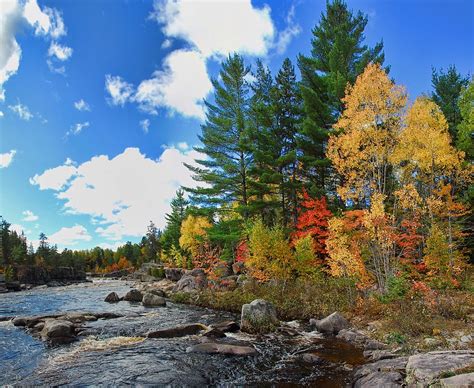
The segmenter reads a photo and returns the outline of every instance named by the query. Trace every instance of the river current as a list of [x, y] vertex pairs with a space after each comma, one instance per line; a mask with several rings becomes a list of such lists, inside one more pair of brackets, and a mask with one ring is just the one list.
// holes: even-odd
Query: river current
[[[41, 385], [112, 385], [199, 386], [300, 386], [334, 387], [347, 386], [350, 382], [352, 368], [364, 362], [361, 352], [348, 344], [334, 339], [323, 339], [317, 334], [300, 330], [301, 334], [294, 336], [283, 333], [261, 336], [252, 336], [241, 333], [228, 333], [223, 342], [254, 346], [258, 352], [255, 356], [240, 357], [234, 356], [187, 353], [185, 349], [203, 340], [198, 336], [162, 339], [143, 339], [144, 334], [148, 331], [172, 327], [188, 323], [202, 323], [207, 325], [227, 320], [239, 320], [235, 314], [191, 306], [168, 303], [167, 307], [146, 308], [139, 304], [124, 302], [113, 304], [104, 302], [105, 295], [113, 291], [123, 296], [132, 285], [121, 281], [97, 281], [71, 286], [35, 289], [14, 293], [0, 294], [0, 317], [23, 316], [74, 311], [113, 312], [125, 315], [120, 318], [87, 322], [87, 335], [81, 336], [80, 340], [71, 344], [52, 347], [31, 336], [22, 328], [14, 327], [10, 321], [0, 322], [0, 384]], [[311, 354], [315, 356], [308, 361], [303, 354]]]

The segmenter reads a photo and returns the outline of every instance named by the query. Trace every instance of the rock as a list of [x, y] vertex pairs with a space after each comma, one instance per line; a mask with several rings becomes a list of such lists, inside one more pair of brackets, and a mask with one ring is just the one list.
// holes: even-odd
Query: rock
[[166, 306], [166, 302], [164, 298], [160, 296], [154, 294], [150, 292], [146, 292], [143, 296], [142, 302], [143, 306], [150, 307]]
[[176, 282], [180, 280], [184, 273], [184, 270], [179, 268], [165, 268], [165, 277], [170, 280]]
[[406, 365], [407, 381], [410, 384], [429, 385], [445, 373], [452, 373], [460, 369], [473, 365], [474, 361], [474, 351], [470, 350], [460, 350], [456, 351], [436, 351], [410, 356]]
[[206, 342], [189, 347], [185, 351], [189, 353], [192, 352], [200, 353], [213, 354], [219, 354], [232, 355], [245, 356], [254, 355], [258, 352], [252, 347], [248, 346], [226, 344], [218, 343]]
[[218, 329], [214, 328], [211, 328], [202, 334], [204, 337], [213, 338], [222, 338], [226, 337], [226, 336], [224, 332]]
[[470, 373], [462, 374], [446, 378], [440, 379], [439, 383], [441, 387], [460, 388], [470, 388], [474, 387], [474, 372]]
[[57, 319], [47, 319], [44, 324], [41, 334], [42, 340], [49, 341], [55, 344], [60, 344], [69, 343], [75, 340], [75, 329], [73, 323], [69, 321]]
[[116, 303], [120, 301], [121, 300], [117, 293], [115, 292], [110, 292], [106, 297], [104, 301], [110, 303]]
[[400, 358], [386, 359], [363, 365], [357, 368], [354, 374], [355, 381], [353, 386], [360, 388], [364, 387], [368, 388], [377, 387], [398, 387], [403, 385], [404, 381], [405, 368], [409, 357], [398, 357]]
[[224, 321], [219, 323], [213, 324], [210, 325], [211, 328], [214, 328], [223, 332], [224, 333], [231, 332], [235, 332], [239, 330], [240, 328], [239, 324], [233, 321]]
[[323, 362], [323, 359], [319, 356], [313, 353], [304, 353], [299, 356], [299, 357], [303, 362], [312, 364], [319, 363]]
[[27, 325], [27, 318], [25, 317], [15, 317], [12, 321], [13, 325], [16, 326], [22, 327]]
[[363, 388], [382, 387], [386, 388], [399, 387], [403, 386], [404, 379], [402, 374], [399, 372], [373, 372], [362, 378], [356, 381], [353, 388]]
[[190, 324], [176, 327], [172, 328], [157, 330], [158, 331], [149, 332], [147, 335], [148, 338], [166, 338], [181, 337], [189, 335], [193, 335], [197, 334], [202, 331], [208, 329], [208, 327], [202, 324]]
[[319, 331], [324, 333], [333, 334], [338, 334], [342, 329], [346, 329], [350, 327], [349, 323], [342, 315], [337, 312], [335, 312], [323, 319], [319, 320], [311, 320], [310, 323], [313, 326]]
[[131, 302], [141, 302], [143, 298], [143, 294], [139, 291], [136, 289], [131, 289], [131, 290], [127, 292], [123, 299], [123, 300]]
[[95, 313], [93, 314], [96, 318], [101, 319], [111, 319], [123, 317], [123, 315], [121, 314], [110, 312], [105, 312], [101, 313]]
[[21, 285], [19, 281], [10, 281], [5, 283], [5, 288], [10, 291], [21, 291]]
[[279, 324], [279, 321], [277, 317], [275, 307], [270, 303], [262, 299], [256, 299], [249, 304], [245, 304], [242, 306], [241, 319], [241, 324], [240, 326], [242, 331], [252, 333], [265, 333], [274, 331]]
[[381, 350], [386, 348], [386, 345], [378, 341], [374, 340], [370, 338], [364, 334], [356, 330], [350, 329], [343, 329], [339, 331], [336, 337], [345, 341], [352, 343], [353, 345], [366, 350]]
[[164, 298], [166, 297], [166, 293], [161, 289], [148, 289], [147, 292], [160, 297]]
[[198, 268], [188, 272], [184, 275], [181, 278], [176, 284], [173, 291], [186, 292], [193, 292], [201, 290], [207, 287], [207, 278], [205, 272], [201, 269]]
[[366, 350], [363, 352], [363, 356], [371, 361], [376, 361], [395, 358], [397, 357], [397, 355], [389, 351], [385, 350]]
[[442, 341], [440, 339], [428, 337], [429, 338], [424, 338], [423, 342], [425, 346], [431, 347], [435, 347], [441, 345], [442, 343]]
[[232, 270], [235, 275], [239, 275], [243, 273], [245, 268], [245, 266], [243, 262], [235, 262], [232, 266]]

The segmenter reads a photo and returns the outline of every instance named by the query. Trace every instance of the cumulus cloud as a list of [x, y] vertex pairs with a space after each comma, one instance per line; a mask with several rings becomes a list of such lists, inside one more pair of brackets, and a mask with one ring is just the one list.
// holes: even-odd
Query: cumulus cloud
[[133, 85], [125, 81], [119, 76], [106, 75], [105, 88], [109, 95], [108, 102], [113, 105], [119, 105], [123, 106], [132, 96], [134, 92]]
[[73, 50], [72, 48], [59, 44], [56, 42], [52, 42], [50, 46], [48, 51], [48, 55], [51, 57], [55, 57], [56, 59], [60, 61], [64, 61], [70, 58], [72, 54]]
[[143, 119], [145, 120], [141, 120], [139, 123], [142, 129], [145, 134], [149, 132], [150, 120], [148, 119]]
[[275, 47], [278, 54], [283, 54], [286, 50], [292, 39], [301, 33], [301, 27], [295, 20], [295, 4], [293, 4], [290, 9], [287, 15], [286, 20], [286, 24], [287, 24], [286, 28], [278, 33], [278, 38], [275, 44]]
[[[57, 9], [45, 7], [41, 9], [36, 0], [28, 0], [25, 2], [17, 0], [1, 0], [0, 11], [0, 101], [5, 101], [5, 92], [4, 85], [10, 77], [17, 73], [19, 68], [22, 50], [15, 38], [15, 34], [20, 30], [21, 24], [25, 22], [33, 27], [35, 35], [45, 37], [49, 39], [56, 40], [67, 33], [61, 14]], [[48, 66], [53, 70], [57, 72], [65, 72], [63, 67], [55, 68], [48, 58]]]
[[85, 128], [89, 127], [91, 123], [87, 122], [82, 122], [84, 123], [77, 123], [72, 126], [71, 127], [66, 133], [66, 136], [73, 135], [77, 135]]
[[0, 118], [4, 116], [4, 115], [3, 111], [0, 111]]
[[27, 210], [26, 210], [22, 212], [23, 216], [24, 216], [23, 221], [31, 222], [36, 221], [40, 218], [32, 212], [33, 211]]
[[[203, 156], [193, 150], [181, 150], [175, 147], [167, 147], [157, 160], [146, 157], [138, 148], [126, 148], [123, 153], [111, 158], [105, 155], [96, 156], [76, 167], [69, 165], [58, 166], [32, 178], [29, 182], [43, 189], [49, 188], [56, 191], [57, 198], [65, 201], [64, 208], [67, 213], [89, 215], [94, 222], [100, 224], [95, 231], [101, 236], [111, 241], [120, 241], [125, 236], [143, 236], [150, 219], [161, 229], [165, 226], [165, 215], [169, 210], [169, 204], [177, 189], [182, 186], [195, 187], [196, 184], [192, 178], [192, 174], [182, 163], [195, 164], [194, 160]], [[122, 178], [126, 176], [126, 182]]]
[[177, 112], [185, 116], [192, 116], [204, 119], [204, 112], [202, 100], [212, 89], [212, 85], [209, 79], [206, 67], [205, 59], [199, 52], [183, 50], [178, 50], [173, 52], [165, 58], [163, 66], [164, 71], [156, 71], [151, 79], [142, 81], [138, 87], [134, 99], [139, 105], [142, 110], [152, 114], [157, 114], [157, 107], [163, 107], [167, 108], [172, 112]]
[[80, 111], [91, 111], [90, 106], [87, 102], [82, 99], [79, 100], [75, 102], [74, 103], [75, 110], [76, 109]]
[[67, 247], [72, 245], [76, 245], [78, 242], [85, 241], [91, 241], [92, 237], [84, 226], [77, 224], [71, 227], [63, 227], [59, 230], [48, 237], [48, 241], [53, 244], [60, 246]]
[[16, 150], [10, 150], [9, 152], [0, 154], [0, 168], [6, 168], [11, 164], [16, 153]]
[[154, 72], [150, 78], [142, 81], [134, 93], [132, 85], [128, 84], [128, 92], [118, 105], [123, 105], [126, 100], [136, 102], [143, 111], [156, 115], [159, 109], [165, 109], [172, 113], [177, 113], [202, 120], [205, 116], [205, 108], [202, 102], [213, 89], [207, 69], [207, 63], [211, 60], [220, 60], [234, 52], [251, 56], [266, 56], [273, 48], [280, 53], [284, 51], [293, 37], [299, 33], [300, 27], [294, 23], [294, 7], [291, 8], [287, 21], [288, 27], [278, 35], [272, 20], [270, 7], [266, 5], [259, 7], [252, 5], [251, 0], [219, 1], [155, 0], [149, 17], [160, 25], [165, 36], [162, 48], [170, 48], [172, 40], [181, 40], [186, 42], [186, 46], [171, 52], [163, 59], [162, 70]]
[[30, 112], [28, 107], [19, 102], [15, 105], [9, 105], [9, 109], [19, 116], [19, 118], [23, 120], [28, 121], [33, 117], [33, 114]]

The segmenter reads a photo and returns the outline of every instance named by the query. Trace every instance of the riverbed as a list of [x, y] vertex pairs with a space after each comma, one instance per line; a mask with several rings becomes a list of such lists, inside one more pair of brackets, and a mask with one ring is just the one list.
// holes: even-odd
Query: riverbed
[[104, 312], [113, 312], [125, 315], [120, 318], [87, 322], [87, 330], [80, 340], [71, 344], [52, 347], [29, 335], [24, 329], [15, 326], [9, 321], [0, 322], [0, 384], [56, 385], [69, 384], [77, 385], [120, 384], [187, 386], [291, 386], [302, 385], [324, 387], [340, 387], [350, 384], [353, 368], [364, 362], [361, 351], [349, 344], [335, 339], [322, 338], [319, 334], [310, 332], [303, 326], [292, 323], [287, 326], [293, 329], [297, 327], [298, 335], [284, 331], [264, 336], [253, 336], [242, 333], [228, 333], [224, 342], [254, 346], [258, 355], [245, 357], [186, 353], [187, 348], [202, 341], [200, 336], [162, 339], [143, 339], [144, 335], [149, 331], [172, 327], [188, 323], [201, 323], [207, 325], [228, 320], [240, 320], [235, 314], [168, 302], [167, 307], [147, 308], [138, 303], [121, 302], [114, 304], [103, 302], [106, 295], [113, 291], [123, 296], [131, 287], [133, 283], [100, 280], [89, 283], [61, 287], [36, 289], [14, 293], [0, 294], [0, 317], [7, 317], [77, 311]]

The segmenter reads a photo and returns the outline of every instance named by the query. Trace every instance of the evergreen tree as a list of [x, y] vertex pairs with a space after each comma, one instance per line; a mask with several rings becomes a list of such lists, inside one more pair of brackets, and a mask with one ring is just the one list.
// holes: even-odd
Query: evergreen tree
[[206, 159], [196, 160], [200, 167], [186, 165], [194, 174], [194, 179], [199, 182], [205, 183], [207, 187], [201, 186], [195, 189], [185, 188], [191, 195], [192, 203], [200, 204], [211, 213], [218, 210], [223, 205], [235, 202], [239, 204], [238, 211], [246, 218], [248, 217], [249, 189], [249, 172], [252, 162], [252, 155], [250, 151], [250, 137], [248, 121], [249, 99], [249, 87], [245, 79], [250, 70], [245, 64], [241, 56], [235, 54], [230, 56], [222, 65], [220, 73], [221, 82], [215, 79], [212, 81], [215, 91], [215, 103], [206, 102], [207, 110], [206, 121], [202, 128], [202, 133], [199, 138], [204, 146], [196, 147], [197, 151], [207, 155]]
[[469, 77], [464, 77], [457, 71], [455, 66], [451, 65], [445, 73], [441, 68], [439, 71], [433, 68], [432, 73], [432, 84], [433, 88], [432, 99], [441, 109], [448, 123], [449, 132], [453, 140], [453, 144], [456, 144], [457, 140], [457, 128], [462, 120], [462, 118], [459, 106], [459, 99], [463, 88], [467, 86], [469, 81]]
[[[147, 230], [145, 244], [144, 248], [142, 252], [146, 262], [154, 262], [159, 256], [161, 252], [161, 248], [160, 237], [161, 233], [160, 232], [151, 220]], [[125, 257], [135, 265], [136, 265], [138, 258], [133, 256], [133, 251], [131, 251], [129, 255]]]
[[9, 229], [11, 224], [4, 219], [0, 216], [1, 220], [0, 227], [1, 227], [0, 236], [1, 240], [0, 261], [4, 266], [10, 265], [11, 259], [12, 249], [10, 241], [10, 231]]
[[171, 207], [171, 213], [166, 214], [165, 218], [167, 223], [160, 240], [162, 247], [163, 252], [167, 254], [171, 251], [172, 247], [178, 248], [179, 244], [180, 230], [183, 219], [184, 220], [189, 202], [185, 199], [184, 195], [184, 191], [180, 189], [176, 192], [176, 196], [172, 200], [170, 205]]
[[321, 15], [320, 23], [312, 30], [313, 34], [311, 56], [299, 56], [298, 61], [302, 76], [301, 87], [305, 110], [305, 120], [301, 134], [300, 145], [303, 153], [302, 162], [308, 179], [316, 183], [318, 187], [310, 187], [311, 191], [321, 194], [328, 190], [332, 190], [328, 181], [330, 161], [325, 157], [325, 149], [330, 129], [343, 109], [341, 99], [344, 95], [347, 84], [353, 84], [358, 75], [362, 73], [367, 64], [371, 62], [383, 64], [384, 58], [382, 41], [371, 48], [364, 44], [364, 31], [367, 24], [367, 17], [359, 11], [355, 16], [348, 8], [346, 3], [342, 0], [335, 0], [326, 4], [326, 13]]

